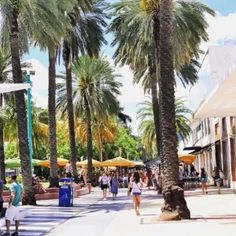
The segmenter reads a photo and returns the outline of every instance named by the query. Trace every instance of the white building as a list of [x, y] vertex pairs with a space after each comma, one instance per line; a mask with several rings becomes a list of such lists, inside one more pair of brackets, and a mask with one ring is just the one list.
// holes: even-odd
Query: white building
[[[201, 167], [205, 167], [210, 177], [214, 167], [217, 166], [222, 169], [225, 175], [224, 185], [236, 188], [236, 131], [235, 126], [236, 104], [236, 46], [233, 45], [210, 46], [206, 62], [208, 67], [208, 76], [203, 76], [199, 81], [196, 87], [194, 86], [191, 91], [190, 96], [196, 95], [200, 104], [194, 113], [192, 125], [192, 132], [188, 140], [186, 140], [184, 144], [185, 148], [189, 147], [196, 148], [195, 153], [197, 156], [194, 165], [199, 172]], [[198, 90], [200, 85], [203, 90]], [[196, 91], [200, 91], [198, 95]]]

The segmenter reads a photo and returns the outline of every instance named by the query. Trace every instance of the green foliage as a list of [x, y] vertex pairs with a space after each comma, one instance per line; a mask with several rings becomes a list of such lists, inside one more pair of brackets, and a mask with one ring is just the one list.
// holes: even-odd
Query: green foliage
[[[116, 63], [125, 64], [130, 65], [134, 72], [134, 79], [136, 83], [141, 82], [145, 91], [149, 92], [150, 86], [150, 77], [151, 77], [149, 69], [155, 64], [156, 57], [154, 35], [153, 17], [158, 15], [158, 10], [153, 6], [152, 13], [143, 10], [141, 5], [149, 6], [148, 1], [142, 0], [143, 4], [140, 5], [140, 0], [124, 0], [112, 5], [112, 13], [113, 19], [108, 30], [114, 33], [114, 39], [111, 45], [116, 46], [116, 50], [114, 56]], [[208, 25], [205, 17], [206, 13], [209, 14], [214, 15], [214, 11], [209, 8], [205, 5], [199, 2], [191, 1], [186, 2], [182, 1], [174, 1], [174, 15], [173, 19], [174, 31], [174, 62], [176, 72], [183, 84], [194, 84], [197, 80], [197, 74], [199, 63], [194, 59], [198, 59], [200, 53], [199, 46], [202, 41], [207, 41], [208, 37], [207, 30]]]
[[5, 157], [8, 158], [14, 158], [18, 157], [18, 152], [16, 147], [17, 147], [16, 141], [15, 143], [14, 141], [9, 143], [6, 145], [4, 152], [5, 150]]
[[[138, 112], [137, 111], [137, 116], [140, 121], [139, 127], [138, 128], [141, 135], [142, 142], [146, 149], [149, 154], [155, 152], [156, 152], [155, 145], [156, 136], [154, 124], [153, 111], [152, 106], [151, 99], [150, 99], [140, 104], [141, 106]], [[177, 98], [175, 102], [176, 127], [177, 135], [178, 140], [185, 139], [189, 134], [191, 130], [190, 126], [190, 122], [187, 116], [191, 115], [191, 110], [186, 107], [185, 105], [185, 101], [181, 98]]]
[[135, 160], [140, 158], [140, 153], [138, 149], [139, 145], [140, 147], [140, 142], [138, 138], [132, 135], [130, 130], [120, 125], [118, 128], [115, 138], [114, 143], [112, 144], [108, 144], [105, 146], [105, 150], [107, 159], [110, 159], [119, 156], [119, 152], [120, 148], [122, 152], [121, 155], [122, 157], [127, 158], [131, 160]]

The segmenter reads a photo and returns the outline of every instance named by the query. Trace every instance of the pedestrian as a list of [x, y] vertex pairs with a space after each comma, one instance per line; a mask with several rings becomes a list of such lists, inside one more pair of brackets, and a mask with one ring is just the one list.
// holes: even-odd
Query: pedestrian
[[82, 184], [87, 185], [87, 181], [86, 174], [84, 167], [83, 166], [80, 172], [80, 180], [84, 183]]
[[222, 193], [221, 192], [221, 190], [220, 189], [222, 180], [220, 176], [220, 169], [216, 166], [213, 171], [213, 175], [212, 176], [216, 185], [218, 190], [218, 194]]
[[207, 189], [207, 184], [206, 186], [207, 180], [207, 174], [204, 168], [201, 168], [200, 181], [201, 181], [202, 191], [203, 195], [204, 193], [208, 194]]
[[107, 190], [109, 187], [109, 178], [106, 172], [103, 172], [102, 176], [100, 176], [99, 181], [101, 188], [101, 189], [103, 193], [103, 200], [107, 200]]
[[179, 167], [179, 184], [181, 188], [184, 188], [184, 171], [182, 167], [183, 166]]
[[65, 167], [66, 174], [67, 178], [71, 178], [72, 176], [72, 168], [70, 160], [69, 160]]
[[11, 179], [10, 194], [8, 207], [6, 213], [5, 220], [6, 218], [6, 233], [5, 233], [1, 236], [10, 236], [10, 228], [11, 221], [15, 220], [15, 232], [11, 234], [13, 236], [18, 236], [19, 225], [20, 221], [20, 215], [19, 206], [21, 199], [22, 192], [22, 188], [20, 184], [17, 181], [17, 177], [18, 176], [14, 175], [10, 177], [12, 178]]
[[119, 182], [117, 176], [116, 172], [115, 174], [114, 172], [111, 177], [110, 184], [111, 191], [113, 198], [113, 200], [115, 200], [118, 193]]
[[138, 172], [135, 172], [133, 176], [131, 187], [132, 187], [132, 194], [134, 209], [136, 213], [136, 215], [140, 216], [138, 215], [140, 215], [139, 209], [140, 211], [141, 195], [141, 181], [140, 176]]
[[4, 183], [1, 179], [0, 181], [0, 216], [1, 218], [5, 216], [5, 212], [3, 206], [4, 201], [3, 198]]

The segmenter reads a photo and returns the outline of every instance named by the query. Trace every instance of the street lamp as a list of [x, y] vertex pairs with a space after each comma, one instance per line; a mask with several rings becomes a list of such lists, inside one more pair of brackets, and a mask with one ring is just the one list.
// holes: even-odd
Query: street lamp
[[29, 86], [27, 90], [27, 129], [28, 137], [29, 155], [30, 168], [32, 171], [32, 162], [33, 152], [32, 135], [32, 125], [31, 102], [31, 82], [30, 75], [35, 75], [35, 71], [31, 70], [23, 70], [23, 74], [25, 75], [25, 80], [28, 85], [29, 83]]

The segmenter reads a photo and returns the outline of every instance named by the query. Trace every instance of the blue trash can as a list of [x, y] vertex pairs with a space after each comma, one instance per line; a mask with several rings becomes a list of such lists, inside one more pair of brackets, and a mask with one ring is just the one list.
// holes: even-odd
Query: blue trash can
[[59, 188], [59, 206], [61, 206], [68, 207], [73, 206], [73, 188], [71, 184], [72, 183], [72, 179], [70, 178], [64, 178], [59, 180], [63, 183]]

